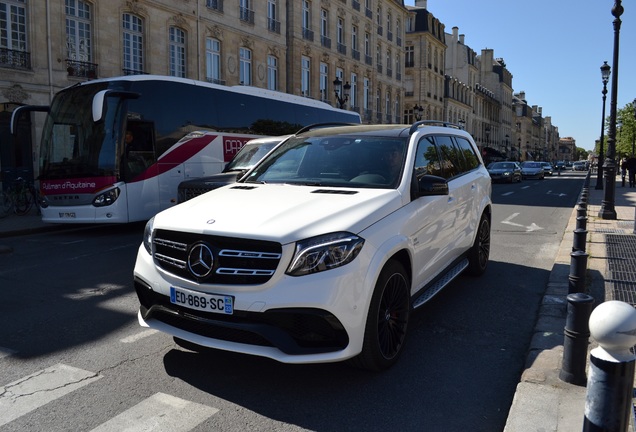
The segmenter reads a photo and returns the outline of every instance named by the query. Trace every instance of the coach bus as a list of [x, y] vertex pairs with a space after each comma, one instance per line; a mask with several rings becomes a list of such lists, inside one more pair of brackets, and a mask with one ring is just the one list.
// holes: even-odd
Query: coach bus
[[[245, 142], [259, 136], [290, 134], [307, 125], [324, 122], [360, 123], [359, 113], [335, 108], [326, 103], [284, 93], [244, 86], [223, 86], [210, 83], [164, 76], [134, 75], [83, 82], [63, 89], [54, 96], [50, 107], [24, 106], [22, 111], [49, 111], [42, 132], [39, 173], [40, 201], [43, 221], [55, 223], [123, 223], [146, 220], [158, 212], [177, 203], [178, 184], [183, 180], [219, 173]], [[14, 112], [13, 124], [20, 113]]]

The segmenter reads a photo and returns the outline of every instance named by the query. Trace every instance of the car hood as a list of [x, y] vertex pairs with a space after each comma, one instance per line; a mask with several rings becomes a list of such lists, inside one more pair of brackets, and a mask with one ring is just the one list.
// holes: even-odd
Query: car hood
[[492, 169], [488, 170], [488, 172], [494, 174], [498, 174], [510, 172], [514, 171], [512, 168], [508, 169], [501, 168], [499, 169]]
[[402, 204], [402, 196], [396, 189], [349, 189], [277, 184], [252, 184], [238, 183], [220, 188], [164, 211], [156, 215], [154, 225], [155, 229], [166, 229], [207, 234], [277, 241], [284, 244], [326, 233], [342, 231], [358, 233], [380, 219], [399, 209]]

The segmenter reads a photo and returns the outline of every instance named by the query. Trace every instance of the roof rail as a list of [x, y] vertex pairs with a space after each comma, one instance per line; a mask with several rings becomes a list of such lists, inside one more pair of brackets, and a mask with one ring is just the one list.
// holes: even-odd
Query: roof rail
[[296, 135], [305, 132], [315, 129], [330, 127], [341, 126], [357, 126], [361, 125], [357, 123], [337, 122], [329, 122], [325, 123], [320, 123], [308, 125], [302, 128], [296, 132]]
[[452, 123], [439, 120], [421, 120], [423, 121], [418, 121], [414, 123], [411, 127], [409, 131], [409, 135], [417, 131], [418, 127], [424, 125], [432, 125], [452, 128], [457, 129], [463, 129], [459, 125]]

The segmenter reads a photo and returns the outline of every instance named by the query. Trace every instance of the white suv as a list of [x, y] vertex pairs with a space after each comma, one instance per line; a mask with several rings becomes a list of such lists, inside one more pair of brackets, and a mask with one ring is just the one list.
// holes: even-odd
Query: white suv
[[464, 270], [478, 276], [486, 270], [490, 251], [491, 180], [471, 135], [453, 125], [437, 122], [418, 122], [412, 125], [366, 125], [305, 128], [279, 145], [237, 183], [227, 185], [157, 214], [147, 225], [134, 268], [134, 283], [141, 305], [138, 315], [139, 324], [171, 334], [179, 345], [196, 350], [206, 347], [263, 356], [287, 363], [317, 363], [349, 359], [357, 366], [378, 371], [392, 366], [402, 353], [412, 310], [422, 305]]

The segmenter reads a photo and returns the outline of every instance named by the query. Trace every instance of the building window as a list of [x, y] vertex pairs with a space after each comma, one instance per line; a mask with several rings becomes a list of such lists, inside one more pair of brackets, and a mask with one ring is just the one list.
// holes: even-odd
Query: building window
[[81, 0], [65, 0], [66, 18], [66, 34], [67, 56], [68, 59], [86, 62], [90, 62], [92, 59], [91, 45], [92, 47], [91, 22], [91, 6], [87, 3]]
[[328, 37], [329, 35], [329, 30], [328, 26], [329, 18], [328, 11], [324, 9], [321, 9], [321, 25], [320, 29], [321, 33], [321, 37]]
[[405, 47], [405, 66], [408, 67], [414, 67], [415, 64], [414, 59], [414, 46], [409, 46]]
[[307, 56], [302, 56], [301, 61], [301, 92], [302, 96], [309, 97], [311, 96], [310, 90], [310, 70], [311, 62], [310, 58], [306, 57]]
[[169, 32], [170, 71], [170, 76], [181, 77], [186, 77], [186, 45], [185, 47], [186, 40], [185, 31], [175, 27], [170, 27]]
[[319, 81], [321, 100], [326, 102], [328, 99], [328, 93], [329, 89], [328, 82], [329, 84], [328, 77], [328, 65], [321, 62], [319, 67], [320, 69], [320, 74]]
[[304, 0], [302, 4], [302, 23], [303, 29], [311, 29], [311, 6], [309, 1], [305, 0]]
[[224, 84], [221, 80], [221, 45], [219, 40], [211, 38], [206, 38], [206, 81], [220, 84]]
[[143, 40], [143, 22], [140, 17], [127, 13], [123, 15], [123, 62], [124, 74], [139, 74], [144, 72], [143, 63], [144, 59]]
[[268, 23], [268, 29], [273, 32], [280, 33], [280, 21], [278, 20], [277, 9], [277, 5], [276, 0], [268, 0], [268, 15], [267, 19]]
[[252, 81], [252, 54], [250, 50], [246, 48], [241, 47], [239, 52], [240, 62], [239, 80], [241, 85], [251, 85]]
[[369, 110], [370, 108], [370, 94], [371, 86], [369, 78], [364, 78], [363, 81], [363, 102], [362, 106], [364, 110]]
[[270, 55], [267, 59], [267, 66], [268, 70], [267, 77], [267, 88], [271, 90], [278, 90], [278, 59], [275, 57]]

